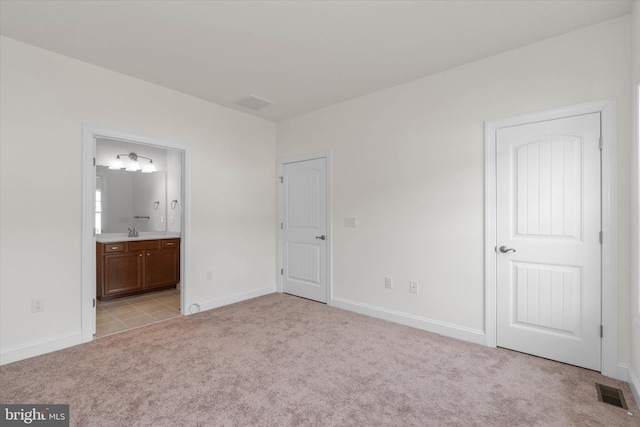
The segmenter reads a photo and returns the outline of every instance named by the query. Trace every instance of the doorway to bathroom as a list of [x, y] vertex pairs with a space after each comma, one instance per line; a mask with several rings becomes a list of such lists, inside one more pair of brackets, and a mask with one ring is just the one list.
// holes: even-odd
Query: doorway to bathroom
[[175, 150], [105, 138], [96, 138], [96, 153], [95, 230], [97, 246], [96, 309], [96, 338], [180, 316], [180, 260], [181, 212], [182, 152]]
[[184, 216], [187, 160], [187, 150], [178, 144], [86, 125], [84, 129], [83, 148], [82, 337], [83, 342], [126, 330], [181, 316], [186, 303], [185, 268], [188, 225]]

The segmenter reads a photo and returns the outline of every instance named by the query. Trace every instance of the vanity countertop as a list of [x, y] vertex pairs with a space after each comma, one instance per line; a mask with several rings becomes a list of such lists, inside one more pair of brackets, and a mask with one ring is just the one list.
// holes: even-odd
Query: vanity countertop
[[137, 237], [127, 237], [127, 233], [108, 233], [100, 234], [96, 236], [96, 241], [100, 243], [110, 243], [124, 241], [133, 241], [150, 240], [161, 239], [180, 238], [182, 233], [176, 232], [140, 232], [140, 235]]

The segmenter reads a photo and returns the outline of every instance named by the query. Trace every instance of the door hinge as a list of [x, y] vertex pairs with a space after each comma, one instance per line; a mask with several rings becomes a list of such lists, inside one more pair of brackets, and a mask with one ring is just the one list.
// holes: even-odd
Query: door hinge
[[93, 236], [96, 237], [97, 233], [96, 232], [96, 228], [93, 228]]
[[281, 269], [281, 275], [285, 274], [284, 273], [284, 269]]
[[279, 179], [280, 183], [283, 183], [283, 176], [280, 176]]
[[93, 302], [93, 308], [97, 307], [96, 306], [96, 300], [94, 297]]
[[601, 230], [599, 233], [599, 243], [602, 244], [603, 242], [603, 233]]
[[280, 225], [280, 229], [283, 229], [283, 222], [281, 222]]
[[603, 141], [602, 136], [600, 136], [599, 141], [599, 149], [602, 150], [603, 150]]
[[602, 339], [603, 335], [603, 325], [600, 325], [600, 336]]
[[96, 160], [94, 156], [93, 161], [93, 166], [96, 166]]

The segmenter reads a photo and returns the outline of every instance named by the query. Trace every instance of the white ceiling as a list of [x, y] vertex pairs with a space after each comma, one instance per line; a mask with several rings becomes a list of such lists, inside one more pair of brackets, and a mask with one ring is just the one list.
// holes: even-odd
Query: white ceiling
[[[453, 67], [629, 13], [632, 0], [603, 0], [403, 1], [87, 1], [14, 1], [0, 0], [0, 34], [203, 99], [274, 121], [278, 121], [375, 91], [422, 77]], [[255, 111], [233, 104], [250, 93], [274, 101], [274, 105]]]

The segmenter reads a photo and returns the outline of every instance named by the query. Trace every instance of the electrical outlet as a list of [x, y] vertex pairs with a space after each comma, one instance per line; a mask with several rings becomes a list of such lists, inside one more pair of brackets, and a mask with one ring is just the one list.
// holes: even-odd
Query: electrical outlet
[[207, 274], [207, 279], [208, 281], [212, 281], [213, 279], [213, 271], [208, 271]]
[[385, 287], [392, 290], [393, 286], [392, 278], [388, 277], [385, 277]]
[[418, 282], [411, 281], [410, 284], [410, 292], [413, 293], [418, 293]]
[[32, 311], [33, 313], [37, 312], [41, 312], [44, 311], [44, 299], [42, 298], [38, 298], [40, 299], [32, 299]]

